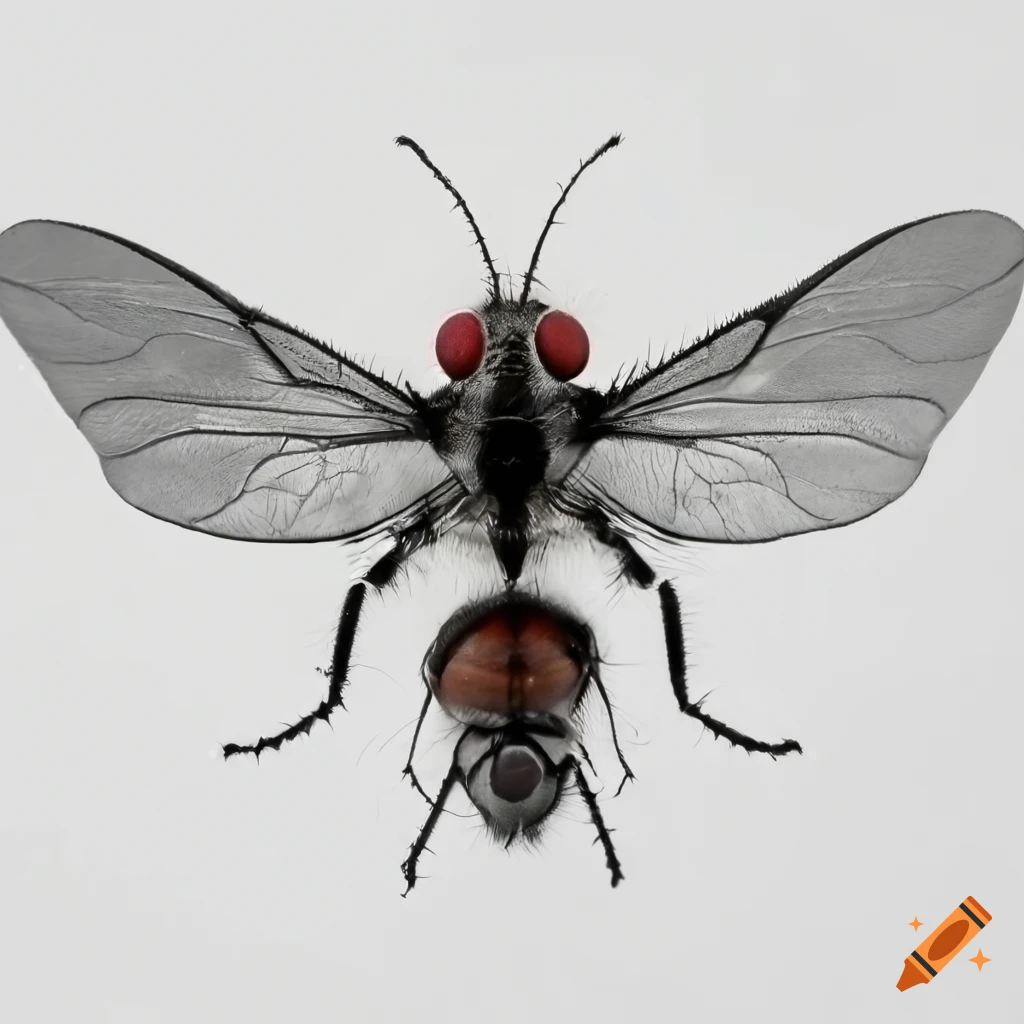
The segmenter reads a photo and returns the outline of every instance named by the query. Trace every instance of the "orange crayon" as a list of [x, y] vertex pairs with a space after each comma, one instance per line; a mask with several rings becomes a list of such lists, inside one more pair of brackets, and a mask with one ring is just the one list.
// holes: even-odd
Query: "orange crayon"
[[969, 896], [918, 946], [906, 960], [904, 970], [897, 984], [898, 990], [903, 991], [921, 983], [928, 983], [983, 928], [991, 921], [992, 917], [974, 898]]

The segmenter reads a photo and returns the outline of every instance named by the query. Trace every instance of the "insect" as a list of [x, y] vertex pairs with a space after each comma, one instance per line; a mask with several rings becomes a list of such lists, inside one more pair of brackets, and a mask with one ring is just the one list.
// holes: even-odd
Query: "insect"
[[[332, 348], [237, 299], [194, 273], [148, 249], [95, 229], [48, 221], [25, 221], [0, 234], [0, 313], [63, 407], [96, 450], [108, 482], [128, 503], [168, 522], [231, 539], [289, 542], [381, 540], [387, 549], [346, 592], [325, 697], [315, 710], [276, 734], [224, 748], [225, 756], [278, 749], [339, 707], [367, 588], [385, 589], [409, 560], [443, 540], [460, 549], [489, 548], [509, 596], [550, 539], [574, 534], [613, 554], [623, 580], [659, 591], [671, 680], [681, 711], [737, 746], [775, 756], [801, 749], [795, 741], [763, 743], [711, 717], [688, 695], [678, 599], [670, 577], [660, 579], [639, 549], [649, 545], [671, 566], [687, 542], [751, 543], [845, 525], [871, 515], [906, 491], [919, 474], [935, 438], [967, 396], [1014, 314], [1024, 281], [1024, 232], [1008, 218], [982, 210], [942, 214], [878, 234], [779, 295], [741, 314], [655, 364], [637, 367], [602, 391], [572, 383], [588, 363], [589, 337], [577, 318], [531, 297], [540, 255], [557, 213], [583, 172], [621, 141], [615, 135], [582, 162], [557, 199], [542, 229], [519, 291], [504, 290], [483, 236], [462, 195], [413, 140], [399, 137], [451, 194], [468, 223], [485, 263], [490, 293], [480, 306], [448, 316], [437, 333], [434, 352], [450, 381], [429, 395], [400, 388]], [[452, 765], [471, 761], [470, 728]]]
[[[581, 760], [590, 761], [573, 721], [591, 684], [598, 688], [616, 734], [609, 701], [600, 676], [600, 659], [593, 632], [574, 615], [522, 590], [508, 589], [491, 598], [464, 605], [443, 624], [422, 665], [428, 692], [416, 727], [405, 771], [432, 809], [403, 866], [408, 891], [416, 884], [416, 865], [457, 781], [461, 784], [494, 837], [508, 845], [519, 839], [536, 839], [546, 818], [555, 810], [570, 777], [585, 802], [605, 853], [613, 887], [624, 877], [595, 796], [583, 773]], [[451, 766], [435, 799], [423, 792], [412, 766], [422, 722], [432, 700], [436, 700], [449, 717], [465, 726], [454, 748]], [[623, 782], [632, 775], [619, 753], [625, 772]]]

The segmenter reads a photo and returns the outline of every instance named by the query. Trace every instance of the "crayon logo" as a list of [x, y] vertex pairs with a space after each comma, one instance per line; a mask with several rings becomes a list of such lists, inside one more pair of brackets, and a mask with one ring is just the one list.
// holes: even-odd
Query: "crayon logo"
[[[898, 990], [904, 991], [916, 985], [930, 982], [937, 974], [948, 963], [991, 921], [992, 917], [974, 898], [969, 896], [914, 950], [906, 960], [903, 972], [897, 984]], [[972, 960], [980, 968], [991, 958], [984, 958], [979, 950], [978, 956]], [[921, 924], [916, 917], [910, 923], [916, 931]]]

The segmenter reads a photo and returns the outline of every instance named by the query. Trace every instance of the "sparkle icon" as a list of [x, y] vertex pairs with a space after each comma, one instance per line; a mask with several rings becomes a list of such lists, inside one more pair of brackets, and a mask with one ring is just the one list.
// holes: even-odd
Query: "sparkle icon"
[[923, 923], [919, 921], [915, 915], [915, 919], [907, 924], [914, 928], [915, 932], [921, 927]]
[[975, 963], [980, 971], [985, 963], [991, 962], [991, 959], [984, 956], [980, 948], [979, 949], [977, 955], [969, 960], [970, 962]]

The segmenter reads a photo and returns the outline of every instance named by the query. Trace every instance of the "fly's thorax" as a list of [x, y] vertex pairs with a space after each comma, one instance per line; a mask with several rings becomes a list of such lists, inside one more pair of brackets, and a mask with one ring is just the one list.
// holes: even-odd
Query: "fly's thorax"
[[536, 733], [528, 726], [517, 725], [496, 730], [468, 729], [460, 741], [456, 757], [467, 794], [493, 833], [501, 839], [521, 833], [529, 836], [553, 810], [561, 794], [574, 743], [574, 734], [570, 726], [563, 731], [557, 723]]
[[467, 494], [478, 495], [487, 502], [486, 514], [493, 548], [507, 583], [516, 583], [531, 545], [534, 519], [551, 485], [558, 485], [577, 462], [588, 440], [581, 433], [582, 414], [594, 394], [567, 382], [584, 368], [590, 347], [584, 329], [574, 318], [534, 300], [521, 303], [502, 298], [450, 316], [439, 330], [437, 344], [438, 360], [453, 381], [423, 402], [423, 414], [434, 449], [442, 457]]
[[502, 303], [484, 311], [488, 341], [484, 362], [479, 374], [480, 434], [478, 470], [482, 488], [494, 497], [508, 518], [520, 518], [524, 504], [544, 479], [555, 443], [561, 432], [557, 424], [571, 413], [571, 387], [553, 378], [545, 371], [536, 354], [533, 338], [537, 317], [546, 308], [537, 303], [529, 303], [525, 308]]

